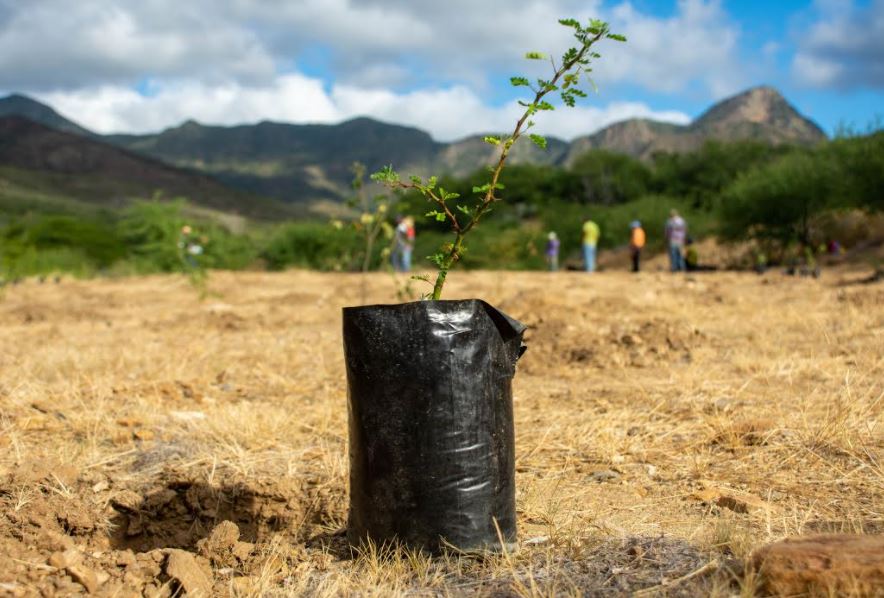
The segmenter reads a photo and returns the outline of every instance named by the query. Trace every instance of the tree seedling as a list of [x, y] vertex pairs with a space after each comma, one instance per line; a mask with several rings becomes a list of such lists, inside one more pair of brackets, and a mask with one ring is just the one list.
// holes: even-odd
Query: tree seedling
[[590, 77], [592, 61], [601, 57], [593, 48], [601, 40], [627, 41], [624, 36], [611, 32], [608, 23], [594, 19], [584, 26], [574, 19], [560, 19], [559, 24], [572, 29], [576, 45], [565, 52], [559, 61], [540, 52], [528, 52], [525, 57], [530, 60], [549, 60], [553, 72], [549, 79], [540, 78], [534, 82], [523, 76], [512, 76], [509, 83], [518, 88], [524, 87], [533, 92], [533, 98], [518, 101], [525, 110], [508, 136], [486, 136], [483, 141], [500, 148], [496, 163], [489, 168], [490, 175], [487, 182], [471, 189], [476, 196], [472, 202], [437, 185], [438, 179], [435, 175], [425, 180], [418, 176], [412, 176], [405, 182], [391, 165], [373, 174], [371, 178], [397, 191], [416, 190], [432, 205], [426, 216], [451, 225], [453, 240], [442, 245], [438, 252], [428, 258], [438, 269], [429, 299], [439, 300], [449, 271], [458, 261], [466, 250], [464, 239], [491, 210], [494, 203], [503, 199], [496, 194], [504, 188], [499, 179], [513, 147], [526, 132], [532, 142], [543, 150], [548, 142], [542, 135], [527, 133], [535, 124], [534, 119], [539, 112], [552, 111], [555, 107], [548, 98], [557, 93], [565, 106], [573, 107], [579, 99], [588, 96], [580, 87], [581, 80], [586, 80], [595, 90], [595, 86]]

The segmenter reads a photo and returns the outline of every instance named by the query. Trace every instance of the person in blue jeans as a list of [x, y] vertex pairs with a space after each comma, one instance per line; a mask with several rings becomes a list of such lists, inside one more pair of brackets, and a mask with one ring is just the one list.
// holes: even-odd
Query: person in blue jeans
[[600, 227], [593, 221], [588, 219], [583, 223], [582, 234], [582, 243], [584, 258], [584, 266], [586, 272], [594, 272], [596, 268], [596, 260], [597, 246], [600, 235]]
[[686, 267], [684, 257], [684, 248], [687, 235], [687, 224], [674, 208], [670, 213], [670, 218], [667, 220], [665, 230], [665, 238], [667, 238], [671, 271], [676, 272], [685, 271]]

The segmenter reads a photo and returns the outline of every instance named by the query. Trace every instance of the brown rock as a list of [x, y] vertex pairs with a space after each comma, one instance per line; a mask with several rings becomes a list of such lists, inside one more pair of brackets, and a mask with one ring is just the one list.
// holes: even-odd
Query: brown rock
[[56, 552], [51, 555], [48, 560], [48, 564], [58, 569], [63, 569], [78, 564], [82, 558], [82, 555], [78, 549], [69, 549], [62, 552]]
[[254, 544], [245, 542], [237, 542], [232, 551], [234, 556], [241, 561], [246, 561], [251, 555], [254, 550]]
[[144, 498], [139, 494], [130, 490], [125, 490], [118, 493], [111, 498], [111, 503], [114, 508], [119, 511], [125, 511], [135, 513], [139, 511]]
[[166, 574], [178, 583], [188, 596], [209, 598], [212, 594], [212, 580], [209, 574], [201, 568], [193, 554], [182, 550], [174, 549], [169, 551], [165, 567]]
[[759, 572], [763, 590], [776, 595], [825, 595], [880, 596], [884, 588], [884, 535], [825, 534], [788, 539], [762, 547], [753, 554], [752, 561], [754, 567]]
[[132, 550], [127, 549], [123, 551], [118, 552], [116, 556], [116, 564], [121, 567], [131, 567], [135, 566], [137, 562], [134, 554]]
[[731, 510], [738, 513], [748, 514], [762, 512], [767, 512], [774, 510], [774, 506], [767, 502], [751, 494], [727, 488], [711, 486], [708, 486], [702, 490], [693, 493], [692, 497], [697, 500]]
[[215, 527], [209, 537], [197, 543], [200, 554], [210, 559], [214, 565], [231, 566], [235, 564], [236, 559], [243, 560], [251, 553], [252, 545], [239, 546], [246, 543], [239, 542], [240, 531], [236, 524], [230, 521], [223, 521]]
[[101, 584], [101, 581], [96, 573], [92, 570], [80, 564], [77, 564], [66, 567], [66, 570], [73, 580], [80, 584], [90, 593], [95, 592]]
[[145, 441], [149, 441], [154, 439], [156, 435], [154, 431], [147, 429], [137, 429], [133, 434], [134, 438], [138, 440]]

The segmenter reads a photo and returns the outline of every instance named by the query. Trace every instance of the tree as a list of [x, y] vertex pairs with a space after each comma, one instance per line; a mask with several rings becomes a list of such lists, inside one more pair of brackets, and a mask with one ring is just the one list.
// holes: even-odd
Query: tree
[[[448, 273], [453, 265], [460, 260], [465, 250], [464, 239], [501, 198], [496, 194], [505, 187], [499, 180], [512, 148], [534, 125], [533, 119], [538, 113], [556, 109], [547, 98], [551, 94], [557, 92], [566, 106], [573, 107], [578, 99], [588, 96], [579, 86], [581, 75], [589, 76], [591, 61], [601, 57], [592, 47], [602, 39], [626, 41], [626, 37], [611, 32], [607, 23], [593, 18], [585, 28], [576, 19], [561, 19], [559, 23], [572, 29], [577, 45], [564, 53], [559, 62], [539, 52], [528, 52], [525, 57], [531, 60], [549, 60], [553, 73], [549, 79], [538, 79], [535, 84], [525, 77], [517, 76], [509, 79], [514, 87], [527, 87], [533, 94], [533, 98], [518, 103], [525, 109], [509, 136], [486, 136], [485, 142], [500, 148], [496, 165], [491, 168], [487, 182], [473, 187], [471, 194], [479, 199], [471, 206], [457, 200], [462, 196], [439, 185], [437, 177], [431, 177], [426, 181], [417, 176], [411, 176], [408, 183], [403, 181], [391, 165], [372, 175], [372, 179], [398, 190], [417, 190], [434, 206], [426, 215], [441, 222], [449, 222], [454, 237], [452, 242], [446, 243], [430, 259], [439, 268], [430, 298], [439, 300]], [[547, 142], [544, 137], [536, 134], [527, 135], [539, 148], [546, 148]]]
[[652, 173], [643, 163], [629, 156], [604, 150], [592, 150], [578, 157], [569, 170], [582, 180], [586, 201], [591, 203], [610, 204], [631, 201], [647, 193]]
[[777, 241], [785, 244], [796, 240], [804, 244], [812, 244], [810, 225], [812, 217], [831, 205], [831, 197], [836, 184], [834, 168], [828, 162], [812, 152], [797, 152], [785, 156], [771, 164], [745, 174], [726, 190], [722, 197], [722, 233], [727, 237], [733, 239], [752, 237]]

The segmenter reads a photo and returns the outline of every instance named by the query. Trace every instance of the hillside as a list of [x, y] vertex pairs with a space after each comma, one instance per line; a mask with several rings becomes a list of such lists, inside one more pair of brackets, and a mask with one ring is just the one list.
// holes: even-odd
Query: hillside
[[208, 126], [191, 121], [156, 135], [142, 136], [112, 136], [108, 140], [133, 150], [179, 166], [202, 170], [233, 187], [272, 197], [292, 201], [343, 197], [348, 191], [352, 176], [350, 168], [354, 161], [364, 162], [371, 171], [390, 163], [419, 169], [434, 162], [442, 147], [426, 133], [417, 129], [383, 123], [367, 118], [358, 118], [336, 125], [297, 125], [268, 122], [230, 127]]
[[[496, 148], [482, 142], [482, 136], [473, 136], [451, 143], [436, 142], [424, 130], [380, 122], [367, 118], [359, 118], [335, 125], [300, 125], [270, 122], [227, 127], [203, 125], [194, 120], [152, 135], [111, 135], [102, 140], [174, 166], [205, 173], [224, 184], [241, 191], [305, 206], [340, 200], [349, 194], [352, 162], [361, 161], [371, 171], [390, 163], [403, 173], [466, 175], [496, 160]], [[814, 145], [827, 138], [820, 128], [801, 114], [772, 87], [756, 87], [714, 105], [687, 126], [642, 119], [631, 119], [613, 124], [593, 134], [567, 142], [550, 137], [545, 152], [524, 139], [513, 151], [511, 163], [568, 165], [589, 149], [604, 149], [650, 160], [656, 152], [686, 152], [696, 150], [709, 140], [732, 141], [751, 139], [777, 144]], [[19, 111], [47, 126], [84, 135], [93, 135], [49, 108], [22, 96], [11, 96], [0, 101], [0, 110]], [[230, 196], [230, 190], [208, 193], [202, 201], [216, 201], [215, 195]], [[219, 203], [238, 209], [238, 201], [225, 200]]]
[[813, 122], [799, 113], [776, 89], [764, 86], [750, 89], [714, 105], [688, 125], [684, 126], [643, 119], [632, 119], [613, 124], [591, 135], [575, 139], [571, 144], [565, 163], [571, 163], [577, 156], [591, 149], [602, 149], [623, 153], [647, 160], [657, 152], [679, 153], [697, 150], [708, 140], [724, 141], [753, 140], [777, 144], [814, 145], [826, 139], [825, 133]]
[[94, 139], [57, 130], [18, 116], [0, 117], [0, 196], [8, 189], [14, 189], [16, 198], [28, 197], [30, 191], [35, 197], [55, 197], [111, 207], [123, 205], [133, 199], [148, 197], [159, 191], [168, 197], [185, 196], [195, 204], [208, 208], [259, 218], [275, 218], [292, 214], [291, 207], [228, 188], [202, 173], [186, 171]]
[[88, 137], [97, 137], [96, 134], [62, 116], [51, 107], [20, 94], [13, 94], [0, 99], [0, 118], [10, 116], [18, 116], [54, 129], [60, 131]]
[[[417, 129], [360, 118], [337, 125], [297, 125], [267, 122], [231, 127], [205, 126], [192, 121], [152, 136], [117, 136], [109, 139], [128, 148], [177, 165], [203, 170], [232, 186], [290, 202], [340, 199], [348, 194], [351, 162], [359, 160], [372, 169], [391, 163], [402, 172], [419, 174], [442, 173], [463, 176], [496, 160], [496, 148], [483, 142], [480, 134], [447, 144], [434, 142], [428, 134]], [[685, 152], [698, 149], [708, 140], [731, 141], [750, 139], [774, 143], [815, 144], [827, 138], [820, 128], [799, 113], [772, 87], [757, 87], [717, 103], [687, 126], [636, 118], [617, 123], [570, 143], [550, 137], [545, 152], [524, 139], [513, 151], [511, 163], [567, 165], [589, 149], [605, 149], [648, 160], [657, 152]]]

